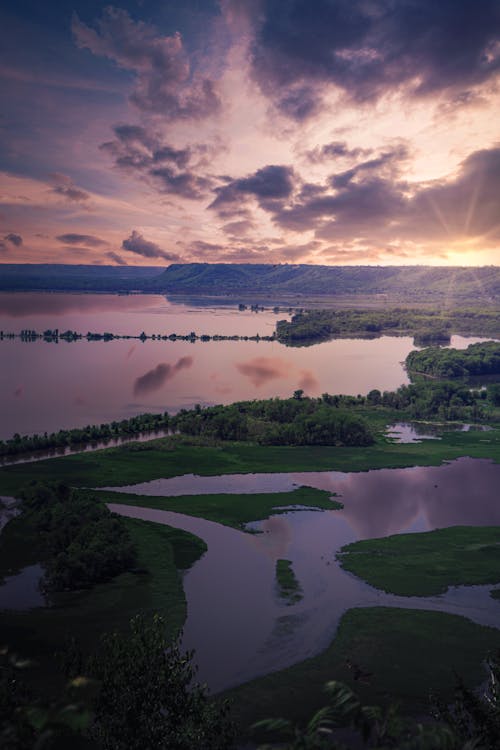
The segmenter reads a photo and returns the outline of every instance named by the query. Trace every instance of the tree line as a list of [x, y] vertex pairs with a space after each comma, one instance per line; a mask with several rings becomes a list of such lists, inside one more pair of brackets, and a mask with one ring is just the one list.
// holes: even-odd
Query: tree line
[[435, 343], [448, 341], [451, 333], [500, 336], [500, 319], [498, 311], [477, 309], [449, 310], [424, 310], [395, 308], [386, 310], [309, 310], [293, 315], [290, 321], [282, 320], [277, 322], [276, 337], [282, 343], [292, 346], [300, 346], [309, 345], [336, 337], [351, 335], [373, 337], [383, 335], [414, 334], [416, 343]]
[[500, 374], [500, 342], [489, 341], [489, 342], [471, 344], [464, 350], [451, 349], [432, 347], [419, 351], [411, 351], [405, 361], [407, 370], [411, 373], [423, 374], [439, 378], [449, 378], [466, 377], [482, 375], [495, 375]]
[[401, 417], [419, 419], [435, 419], [443, 421], [483, 421], [493, 416], [492, 409], [500, 404], [500, 383], [490, 383], [486, 389], [475, 390], [458, 381], [421, 380], [409, 385], [403, 385], [394, 391], [371, 390], [366, 396], [336, 395], [325, 393], [319, 398], [305, 397], [302, 390], [297, 390], [292, 398], [275, 398], [204, 407], [197, 405], [192, 409], [181, 409], [175, 416], [166, 412], [153, 414], [147, 413], [119, 421], [30, 436], [22, 436], [17, 433], [10, 439], [0, 442], [0, 457], [8, 458], [39, 451], [71, 447], [76, 449], [83, 446], [116, 439], [130, 439], [138, 435], [162, 431], [217, 440], [247, 441], [264, 445], [328, 445], [367, 446], [374, 442], [373, 432], [364, 417], [368, 408], [384, 407], [401, 412]]
[[58, 343], [62, 341], [69, 343], [82, 340], [91, 341], [102, 341], [107, 342], [115, 340], [139, 340], [143, 342], [147, 340], [166, 341], [185, 341], [193, 343], [197, 341], [205, 342], [212, 341], [273, 341], [277, 338], [275, 331], [270, 335], [262, 335], [258, 334], [252, 335], [198, 334], [193, 331], [188, 334], [180, 334], [176, 333], [164, 334], [159, 333], [147, 335], [144, 331], [136, 335], [107, 332], [89, 332], [85, 334], [71, 330], [61, 332], [57, 329], [47, 329], [41, 333], [31, 329], [22, 329], [19, 333], [0, 331], [0, 341], [20, 339], [23, 343], [30, 343], [42, 340], [49, 343]]

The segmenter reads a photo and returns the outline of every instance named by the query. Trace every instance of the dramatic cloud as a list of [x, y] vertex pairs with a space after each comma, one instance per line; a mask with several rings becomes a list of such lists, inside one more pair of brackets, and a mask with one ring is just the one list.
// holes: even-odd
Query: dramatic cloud
[[247, 361], [234, 364], [239, 373], [248, 378], [253, 385], [258, 388], [273, 380], [287, 377], [289, 373], [289, 366], [287, 362], [275, 357], [257, 357]]
[[51, 173], [50, 178], [54, 186], [51, 190], [52, 193], [59, 195], [71, 202], [80, 203], [89, 199], [90, 195], [84, 191], [76, 187], [70, 177], [64, 174], [58, 173]]
[[4, 58], [0, 68], [4, 89], [3, 149], [0, 166], [0, 249], [1, 261], [163, 265], [171, 261], [274, 263], [397, 264], [420, 263], [460, 265], [498, 264], [498, 114], [500, 102], [500, 17], [497, 0], [266, 0], [186, 0], [182, 3], [127, 3], [120, 9], [103, 3], [79, 4], [70, 29], [64, 12], [53, 9], [34, 18], [21, 2], [2, 15]]
[[294, 187], [294, 173], [293, 168], [288, 166], [268, 165], [258, 170], [253, 174], [247, 177], [234, 180], [223, 186], [215, 189], [217, 196], [209, 207], [218, 210], [221, 216], [230, 216], [232, 211], [238, 212], [242, 201], [249, 197], [254, 197], [262, 208], [272, 206], [278, 201], [282, 201], [290, 196]]
[[[314, 230], [318, 239], [350, 242], [357, 238], [372, 245], [371, 252], [363, 248], [339, 249], [324, 248], [321, 252], [334, 262], [348, 262], [353, 259], [374, 261], [380, 258], [380, 243], [388, 243], [396, 241], [437, 242], [468, 240], [497, 242], [500, 238], [500, 147], [476, 152], [465, 159], [454, 178], [411, 184], [399, 178], [400, 160], [405, 158], [405, 150], [384, 152], [381, 156], [359, 164], [350, 170], [333, 175], [328, 181], [335, 192], [302, 195], [290, 206], [274, 209], [274, 222], [286, 228], [297, 231]], [[384, 254], [406, 257], [405, 249], [385, 247]]]
[[191, 69], [190, 63], [179, 32], [172, 36], [161, 36], [155, 27], [142, 21], [134, 22], [126, 11], [108, 6], [97, 22], [97, 31], [84, 23], [74, 14], [72, 28], [78, 46], [88, 49], [96, 55], [107, 57], [115, 62], [119, 67], [133, 72], [136, 77], [135, 88], [130, 97], [131, 102], [144, 111], [160, 114], [169, 119], [204, 118], [218, 111], [220, 103], [215, 84], [212, 80]]
[[164, 384], [170, 380], [180, 371], [191, 367], [193, 363], [193, 357], [186, 356], [179, 359], [175, 364], [171, 365], [167, 363], [161, 363], [151, 370], [146, 373], [142, 376], [136, 379], [133, 389], [134, 395], [146, 395], [160, 389]]
[[209, 147], [205, 145], [193, 145], [188, 148], [178, 149], [163, 141], [161, 137], [141, 126], [124, 124], [114, 128], [116, 138], [101, 145], [100, 149], [112, 156], [116, 167], [141, 177], [149, 182], [162, 192], [168, 193], [195, 200], [200, 198], [213, 186], [213, 180], [198, 174], [194, 170], [186, 169], [191, 160], [197, 165], [202, 164], [205, 160]]
[[130, 236], [122, 242], [122, 248], [128, 251], [142, 256], [148, 258], [162, 258], [166, 260], [175, 261], [181, 259], [178, 255], [173, 253], [169, 253], [163, 250], [155, 243], [147, 240], [135, 230], [133, 230]]
[[60, 235], [55, 238], [60, 242], [69, 245], [81, 245], [89, 247], [100, 247], [107, 244], [107, 242], [99, 238], [92, 235], [79, 234], [75, 233], [68, 233]]
[[[500, 20], [497, 0], [482, 0], [479, 12], [476, 0], [421, 0], [417, 3], [409, 0], [394, 3], [389, 0], [372, 0], [368, 2], [354, 2], [350, 0], [317, 0], [313, 8], [302, 0], [294, 0], [284, 3], [279, 0], [263, 0], [259, 4], [246, 3], [249, 17], [254, 25], [255, 33], [252, 49], [253, 73], [263, 92], [273, 100], [282, 112], [299, 120], [316, 111], [311, 87], [330, 84], [354, 99], [366, 101], [403, 86], [409, 87], [414, 95], [423, 95], [453, 88], [463, 91], [488, 80], [500, 71], [500, 47], [498, 43]], [[300, 91], [304, 92], [305, 109], [294, 107], [292, 102], [300, 100]]]

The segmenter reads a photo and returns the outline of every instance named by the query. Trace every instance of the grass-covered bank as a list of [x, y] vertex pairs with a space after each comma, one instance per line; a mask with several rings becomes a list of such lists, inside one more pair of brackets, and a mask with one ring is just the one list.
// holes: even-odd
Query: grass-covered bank
[[485, 527], [455, 526], [426, 532], [395, 535], [383, 538], [358, 541], [343, 547], [337, 557], [342, 567], [360, 577], [371, 585], [390, 593], [406, 596], [428, 596], [445, 592], [452, 585], [496, 584], [500, 582], [500, 526]]
[[330, 679], [340, 680], [351, 686], [365, 704], [399, 703], [404, 712], [415, 715], [428, 712], [430, 690], [446, 701], [452, 700], [456, 673], [460, 674], [468, 686], [478, 685], [485, 676], [482, 663], [487, 654], [500, 647], [500, 630], [477, 625], [462, 617], [443, 613], [379, 607], [348, 610], [342, 618], [337, 634], [329, 647], [319, 655], [281, 671], [259, 678], [225, 693], [233, 702], [233, 711], [241, 730], [245, 731], [252, 723], [266, 717], [282, 717], [291, 719], [295, 723], [306, 723], [316, 711], [328, 702], [323, 687]]
[[288, 605], [292, 605], [298, 602], [303, 598], [303, 594], [301, 586], [294, 573], [291, 561], [286, 559], [278, 559], [276, 562], [276, 581], [280, 598]]
[[267, 519], [271, 515], [286, 513], [290, 506], [301, 505], [311, 509], [334, 510], [343, 507], [338, 501], [331, 499], [331, 492], [308, 487], [301, 487], [291, 492], [252, 494], [218, 494], [190, 495], [174, 497], [158, 497], [106, 491], [92, 492], [105, 502], [116, 503], [177, 512], [212, 521], [244, 531], [246, 523]]
[[[191, 566], [207, 550], [204, 542], [191, 534], [165, 526], [139, 520], [122, 518], [137, 550], [136, 572], [127, 572], [91, 589], [74, 593], [53, 595], [53, 606], [22, 612], [5, 611], [1, 613], [2, 642], [27, 657], [33, 657], [40, 666], [41, 673], [49, 680], [54, 670], [54, 653], [62, 649], [68, 636], [74, 636], [86, 650], [95, 648], [102, 633], [125, 629], [133, 616], [140, 612], [150, 615], [160, 613], [166, 622], [169, 637], [174, 637], [183, 626], [186, 615], [186, 603], [180, 571]], [[9, 539], [9, 548], [30, 548], [23, 544], [23, 527], [17, 520], [7, 525], [0, 536], [0, 540]], [[15, 562], [18, 567], [28, 563], [18, 557]]]
[[194, 473], [209, 476], [238, 473], [315, 471], [319, 470], [362, 471], [379, 468], [399, 468], [418, 465], [435, 465], [464, 456], [489, 459], [500, 463], [500, 429], [494, 429], [481, 436], [473, 432], [446, 432], [441, 439], [411, 444], [396, 444], [380, 438], [371, 446], [362, 447], [308, 446], [264, 446], [234, 442], [220, 442], [215, 445], [203, 445], [195, 441], [167, 438], [140, 444], [130, 444], [89, 454], [83, 454], [6, 467], [0, 470], [0, 494], [15, 495], [23, 485], [32, 480], [57, 480], [81, 487], [123, 486], [158, 478]]

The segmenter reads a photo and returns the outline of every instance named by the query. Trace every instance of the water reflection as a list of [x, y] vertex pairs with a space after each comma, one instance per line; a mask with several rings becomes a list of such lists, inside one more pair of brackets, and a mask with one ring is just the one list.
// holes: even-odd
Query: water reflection
[[400, 469], [385, 469], [347, 473], [333, 471], [228, 475], [205, 477], [190, 475], [155, 480], [126, 487], [108, 488], [139, 495], [168, 496], [227, 493], [250, 494], [276, 492], [289, 492], [299, 486], [309, 486], [339, 495], [344, 507], [335, 513], [346, 521], [358, 539], [379, 537], [411, 530], [425, 530], [456, 525], [500, 525], [500, 465], [488, 460], [465, 457], [437, 467], [412, 467]]
[[273, 380], [287, 377], [289, 372], [289, 364], [282, 359], [276, 357], [272, 358], [268, 357], [257, 357], [251, 360], [243, 362], [236, 362], [235, 367], [240, 374], [248, 378], [253, 385], [257, 388]]
[[160, 389], [165, 383], [173, 378], [180, 370], [191, 367], [193, 363], [193, 357], [186, 356], [181, 358], [173, 365], [166, 363], [160, 363], [154, 368], [136, 379], [134, 384], [133, 391], [134, 395], [142, 395], [150, 393]]
[[43, 606], [46, 602], [39, 586], [40, 580], [43, 574], [43, 568], [38, 564], [26, 567], [18, 573], [14, 575], [6, 577], [2, 585], [0, 585], [0, 609], [15, 610], [25, 610]]
[[396, 443], [404, 443], [408, 444], [421, 442], [424, 439], [440, 439], [445, 432], [458, 431], [466, 432], [473, 431], [481, 432], [490, 431], [492, 428], [486, 425], [474, 424], [437, 424], [413, 422], [396, 423], [387, 426], [386, 435]]

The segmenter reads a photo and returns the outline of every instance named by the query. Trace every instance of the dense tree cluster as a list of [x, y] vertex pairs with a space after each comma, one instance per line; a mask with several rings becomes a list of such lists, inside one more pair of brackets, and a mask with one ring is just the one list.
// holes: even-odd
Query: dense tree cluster
[[373, 443], [373, 435], [364, 420], [339, 407], [341, 402], [331, 403], [322, 399], [304, 398], [301, 391], [297, 391], [294, 398], [241, 402], [226, 406], [218, 406], [202, 409], [198, 407], [190, 411], [183, 410], [171, 420], [172, 425], [183, 434], [196, 435], [226, 440], [252, 440], [262, 444], [283, 445], [336, 445], [365, 446]]
[[278, 321], [276, 330], [277, 338], [280, 342], [294, 346], [307, 345], [339, 336], [355, 335], [376, 336], [386, 333], [391, 335], [400, 334], [413, 334], [420, 341], [436, 342], [448, 339], [451, 333], [455, 333], [500, 336], [500, 325], [498, 312], [489, 310], [475, 310], [471, 309], [442, 311], [436, 310], [416, 310], [396, 308], [381, 310], [377, 309], [367, 310], [310, 310], [296, 314], [288, 321], [284, 320]]
[[482, 343], [471, 344], [465, 350], [449, 349], [437, 347], [432, 347], [419, 351], [411, 351], [405, 360], [408, 371], [443, 378], [467, 377], [481, 375], [493, 375], [500, 374], [500, 343], [491, 341]]
[[34, 484], [25, 489], [22, 495], [22, 506], [24, 519], [34, 531], [40, 548], [40, 556], [45, 568], [43, 587], [49, 591], [61, 591], [82, 589], [109, 579], [129, 569], [135, 563], [135, 548], [121, 519], [96, 500], [62, 484]]
[[394, 392], [384, 392], [381, 396], [381, 405], [403, 411], [409, 417], [417, 419], [427, 418], [454, 421], [458, 420], [475, 422], [484, 418], [486, 414], [486, 391], [473, 391], [461, 384], [450, 381], [427, 381], [403, 386]]

